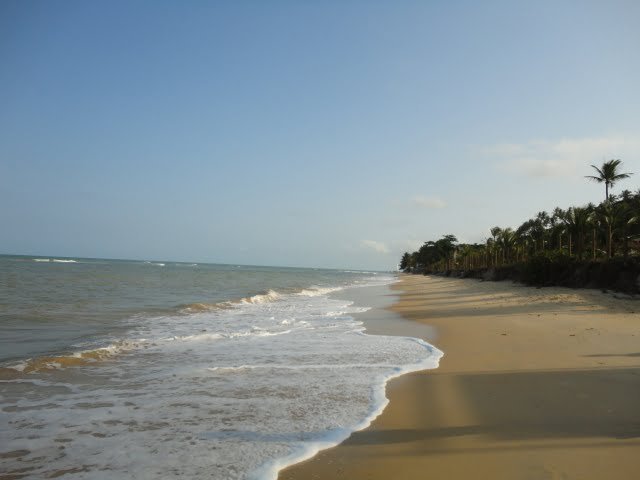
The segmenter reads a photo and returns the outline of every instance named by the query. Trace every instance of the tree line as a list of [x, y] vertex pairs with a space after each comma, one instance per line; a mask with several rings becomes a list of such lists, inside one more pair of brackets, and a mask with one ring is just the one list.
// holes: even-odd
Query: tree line
[[534, 257], [544, 256], [552, 260], [567, 257], [579, 260], [609, 260], [616, 257], [640, 256], [640, 189], [634, 193], [626, 189], [618, 196], [609, 194], [612, 187], [621, 180], [628, 178], [633, 174], [621, 172], [622, 162], [618, 159], [605, 162], [599, 167], [592, 165], [595, 175], [585, 177], [605, 185], [605, 199], [601, 203], [570, 207], [565, 210], [557, 207], [550, 213], [542, 211], [516, 228], [495, 226], [490, 229], [490, 235], [484, 243], [459, 243], [455, 235], [446, 235], [438, 240], [425, 242], [416, 252], [402, 254], [400, 269], [409, 272], [438, 272], [454, 270], [472, 270], [510, 265], [526, 261]]

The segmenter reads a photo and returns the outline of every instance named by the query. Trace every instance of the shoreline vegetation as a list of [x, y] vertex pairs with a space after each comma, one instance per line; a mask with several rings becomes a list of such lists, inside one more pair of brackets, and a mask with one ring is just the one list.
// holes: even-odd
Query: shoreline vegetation
[[626, 189], [618, 196], [610, 195], [609, 190], [618, 182], [633, 174], [620, 172], [622, 161], [610, 160], [600, 167], [592, 166], [598, 175], [585, 177], [605, 185], [605, 200], [598, 205], [572, 206], [565, 210], [556, 207], [551, 214], [542, 211], [516, 228], [503, 228], [496, 226], [490, 229], [491, 236], [483, 243], [459, 243], [455, 235], [446, 235], [438, 240], [425, 242], [416, 252], [404, 252], [399, 268], [406, 273], [429, 274], [488, 280], [502, 280], [509, 279], [528, 285], [610, 289], [632, 294], [640, 292], [640, 189], [634, 193]]

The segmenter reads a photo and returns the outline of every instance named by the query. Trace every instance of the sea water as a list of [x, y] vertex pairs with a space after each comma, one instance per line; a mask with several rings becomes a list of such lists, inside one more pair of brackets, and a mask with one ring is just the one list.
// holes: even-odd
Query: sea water
[[341, 442], [352, 432], [365, 427], [386, 405], [384, 390], [387, 380], [408, 371], [436, 367], [442, 352], [417, 338], [367, 335], [362, 322], [353, 315], [368, 309], [349, 300], [349, 291], [394, 282], [394, 275], [384, 273], [184, 263], [0, 256], [0, 471], [29, 478], [56, 476], [93, 479], [156, 478], [275, 479], [279, 469], [313, 455], [318, 450]]

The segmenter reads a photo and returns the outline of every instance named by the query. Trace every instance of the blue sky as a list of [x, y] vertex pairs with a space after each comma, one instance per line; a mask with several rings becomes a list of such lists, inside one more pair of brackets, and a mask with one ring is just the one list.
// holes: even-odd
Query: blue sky
[[364, 1], [140, 2], [43, 2], [1, 1], [0, 11], [0, 253], [154, 259], [276, 265], [394, 269], [401, 253], [449, 232], [464, 241], [483, 241], [491, 226], [516, 226], [539, 211], [598, 201], [604, 196], [601, 186], [584, 181], [592, 163], [620, 157], [627, 171], [639, 173], [613, 190], [638, 189], [640, 174], [640, 3], [632, 1], [440, 2]]

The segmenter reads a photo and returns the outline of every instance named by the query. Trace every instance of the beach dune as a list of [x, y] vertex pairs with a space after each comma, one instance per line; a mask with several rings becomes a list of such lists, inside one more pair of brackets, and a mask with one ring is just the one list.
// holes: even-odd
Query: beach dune
[[[403, 275], [396, 287], [400, 299], [391, 309], [409, 319], [435, 326], [438, 337], [425, 339], [445, 352], [438, 369], [406, 375], [390, 382], [386, 391], [391, 403], [369, 428], [355, 433], [340, 446], [319, 453], [315, 458], [281, 471], [280, 479], [445, 479], [637, 479], [640, 471], [640, 313], [640, 301], [598, 291], [557, 288], [538, 289], [509, 283]], [[394, 323], [390, 321], [387, 333], [394, 334]]]

